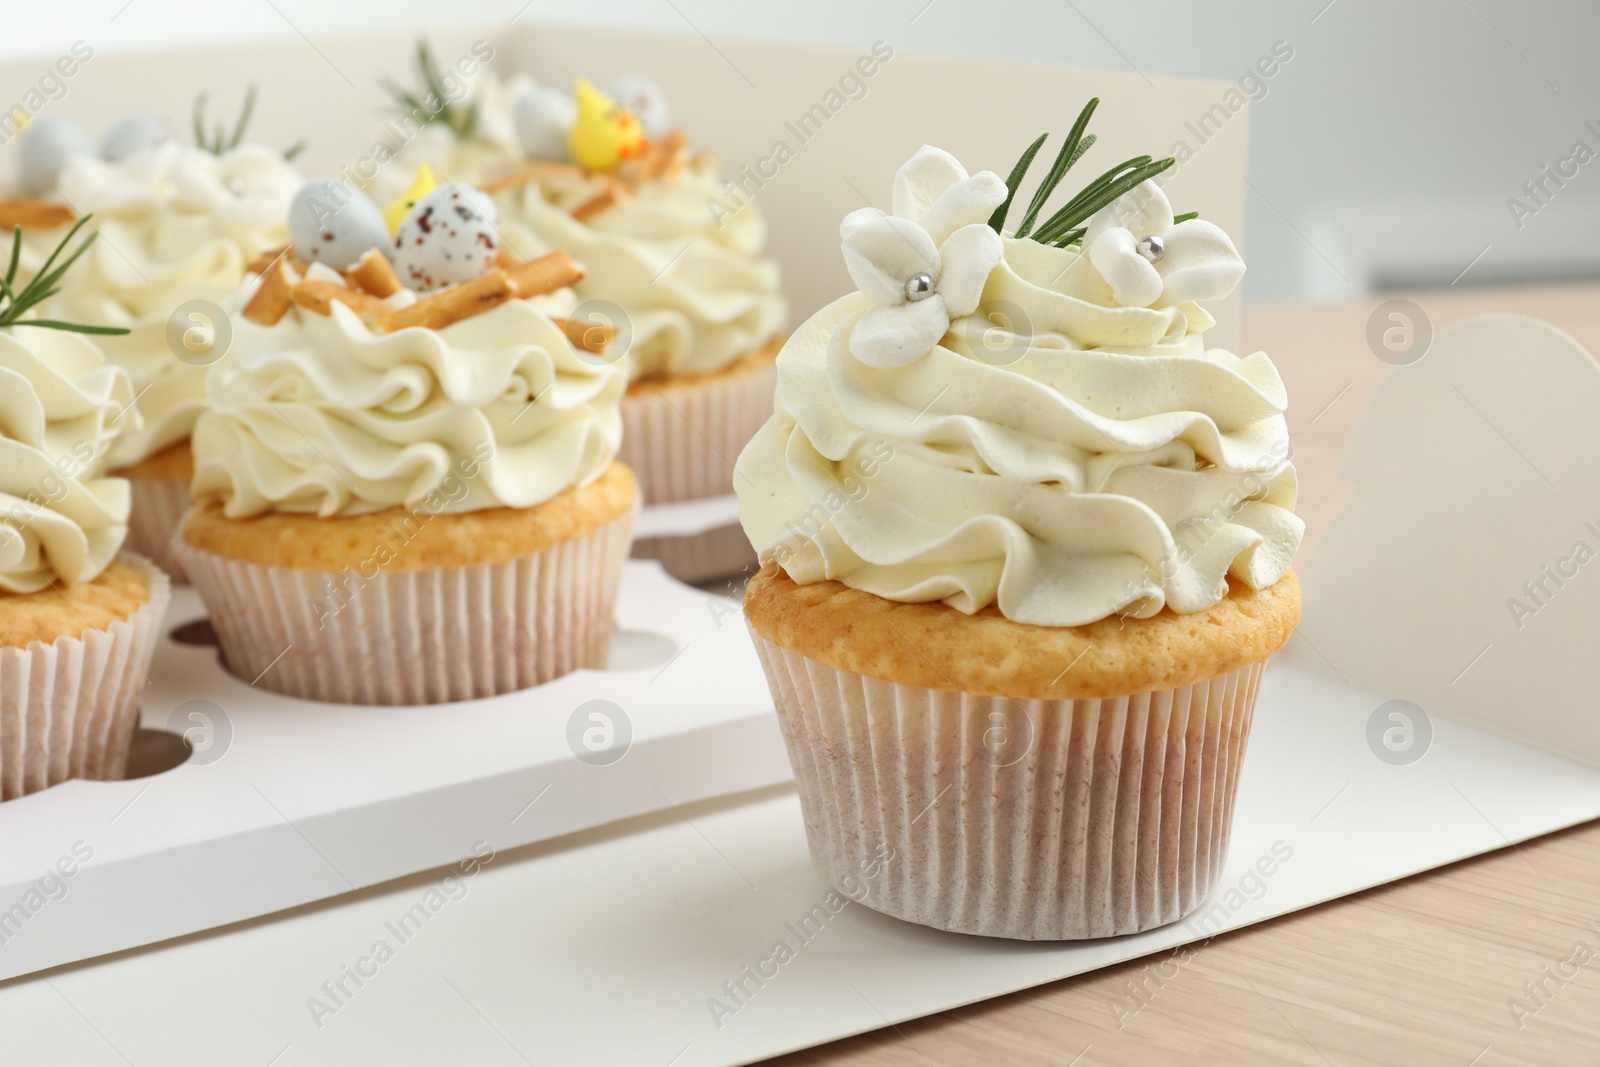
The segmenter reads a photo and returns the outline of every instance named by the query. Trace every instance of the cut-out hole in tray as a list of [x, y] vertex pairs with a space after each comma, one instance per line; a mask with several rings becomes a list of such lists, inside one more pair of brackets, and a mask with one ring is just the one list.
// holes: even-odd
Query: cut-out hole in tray
[[[607, 668], [614, 671], [647, 669], [667, 663], [679, 650], [678, 644], [668, 637], [654, 632], [622, 629], [613, 631]], [[227, 669], [226, 661], [221, 655], [217, 637], [209, 619], [203, 617], [172, 627], [168, 636], [176, 643], [193, 647], [219, 647], [218, 660]]]
[[140, 727], [134, 734], [131, 742], [125, 780], [149, 777], [175, 769], [190, 758], [192, 750], [185, 736], [165, 730]]
[[8, 798], [6, 802], [38, 795], [76, 782], [115, 782], [152, 777], [173, 770], [188, 760], [192, 754], [192, 748], [184, 736], [166, 730], [138, 727], [131, 738], [126, 771], [121, 779], [69, 778], [40, 790], [17, 797]]
[[174, 642], [185, 645], [203, 647], [215, 647], [219, 644], [217, 636], [208, 618], [204, 617], [173, 627], [168, 635]]

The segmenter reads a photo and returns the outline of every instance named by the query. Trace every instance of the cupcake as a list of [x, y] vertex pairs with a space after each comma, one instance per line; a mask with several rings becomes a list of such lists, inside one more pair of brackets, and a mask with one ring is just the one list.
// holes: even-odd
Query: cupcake
[[[426, 162], [438, 178], [484, 182], [499, 207], [506, 246], [525, 256], [562, 249], [584, 266], [587, 275], [576, 286], [579, 320], [622, 330], [610, 351], [627, 366], [630, 384], [622, 405], [622, 459], [638, 472], [645, 504], [668, 504], [726, 495], [732, 491], [733, 460], [771, 412], [776, 350], [787, 315], [776, 263], [761, 256], [766, 226], [753, 200], [734, 210], [714, 158], [691, 149], [683, 132], [670, 126], [666, 99], [656, 85], [637, 76], [619, 79], [605, 93], [580, 78], [572, 95], [522, 79], [504, 87], [487, 76], [469, 132], [461, 108], [454, 123], [435, 122], [431, 130], [460, 130], [451, 152], [442, 151], [443, 133], [433, 134], [431, 158], [418, 159], [420, 136], [411, 144], [411, 162]], [[754, 563], [753, 552], [736, 524], [694, 538], [653, 538], [636, 545], [635, 555], [659, 559], [668, 571], [690, 582], [734, 573]], [[507, 126], [518, 136], [513, 152], [505, 155]]]
[[114, 779], [122, 777], [139, 714], [139, 701], [170, 592], [167, 577], [144, 557], [118, 553], [128, 531], [129, 487], [126, 480], [105, 475], [106, 459], [125, 427], [138, 428], [132, 383], [74, 324], [43, 320], [29, 326], [23, 318], [52, 282], [64, 241], [55, 260], [41, 261], [47, 272], [26, 286], [12, 268], [0, 309], [0, 450], [5, 457], [0, 514], [0, 799], [10, 799], [75, 777]]
[[[226, 348], [225, 325], [215, 322], [215, 306], [238, 288], [252, 259], [286, 242], [285, 215], [290, 197], [303, 181], [281, 152], [261, 145], [238, 143], [243, 129], [204, 147], [187, 147], [163, 132], [165, 126], [148, 116], [133, 116], [109, 128], [99, 152], [67, 154], [54, 177], [34, 176], [58, 212], [93, 212], [101, 239], [67, 277], [48, 311], [72, 321], [125, 328], [126, 334], [104, 338], [101, 348], [132, 376], [142, 427], [120, 434], [109, 460], [116, 474], [131, 482], [133, 497], [129, 544], [181, 580], [183, 574], [168, 549], [171, 534], [187, 503], [186, 487], [193, 470], [188, 438], [204, 401], [204, 368]], [[23, 145], [46, 131], [28, 131]]]
[[1214, 224], [1173, 213], [1155, 177], [1172, 161], [1135, 160], [1108, 172], [1047, 217], [1043, 209], [1081, 145], [1091, 103], [1025, 212], [1010, 201], [1038, 143], [1006, 182], [925, 146], [894, 175], [892, 213], [858, 210], [841, 224], [845, 263], [860, 290], [829, 305], [798, 329], [778, 356], [777, 412], [739, 457], [739, 515], [764, 564], [747, 589], [744, 613], [769, 681], [795, 772], [814, 866], [839, 889], [876, 870], [865, 903], [888, 914], [944, 930], [1028, 940], [1113, 936], [1172, 922], [1197, 909], [1217, 880], [1225, 857], [1237, 777], [1265, 660], [1289, 639], [1299, 619], [1299, 587], [1289, 566], [1300, 539], [1280, 377], [1264, 353], [1242, 357], [1204, 346], [1202, 332], [1213, 323], [1198, 302], [1228, 295], [1244, 271], [1233, 245]]
[[575, 302], [568, 286], [579, 273], [563, 255], [500, 267], [491, 202], [474, 188], [445, 186], [417, 202], [399, 227], [388, 254], [370, 248], [352, 263], [345, 237], [362, 232], [377, 208], [345, 187], [323, 183], [340, 200], [319, 229], [335, 240], [292, 249], [225, 303], [235, 331], [230, 351], [207, 373], [207, 404], [194, 429], [194, 501], [172, 545], [205, 602], [229, 668], [246, 681], [301, 698], [361, 704], [413, 704], [465, 700], [508, 692], [606, 663], [615, 599], [638, 501], [633, 475], [616, 457], [625, 374], [601, 355], [604, 340], [561, 317]]

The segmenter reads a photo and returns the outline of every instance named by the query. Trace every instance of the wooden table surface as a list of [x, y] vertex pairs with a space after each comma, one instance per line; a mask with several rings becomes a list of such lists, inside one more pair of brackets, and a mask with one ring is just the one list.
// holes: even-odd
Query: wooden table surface
[[[1022, 1067], [1175, 1064], [1429, 1065], [1600, 1064], [1600, 821], [1293, 914], [1199, 944], [771, 1061], [774, 1066], [917, 1067], [982, 1064]], [[1290, 423], [1310, 544], [1344, 502], [1334, 462], [1361, 406], [1390, 368], [1374, 356], [1366, 340], [1368, 319], [1387, 296], [1358, 304], [1251, 307], [1245, 313], [1243, 351], [1267, 350], [1281, 370], [1291, 397]], [[1408, 294], [1437, 329], [1480, 313], [1524, 313], [1552, 322], [1600, 354], [1600, 284]]]

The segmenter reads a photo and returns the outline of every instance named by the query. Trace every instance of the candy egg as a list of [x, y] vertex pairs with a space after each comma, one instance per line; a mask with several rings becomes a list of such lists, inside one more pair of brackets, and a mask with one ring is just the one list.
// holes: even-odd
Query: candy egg
[[628, 76], [617, 80], [608, 88], [608, 95], [618, 103], [633, 112], [639, 121], [645, 136], [653, 141], [664, 137], [670, 130], [669, 112], [664, 94], [658, 85], [649, 79], [637, 76]]
[[461, 195], [488, 223], [498, 235], [498, 210], [491, 196], [475, 186], [459, 184], [454, 187]]
[[371, 200], [342, 181], [323, 179], [306, 183], [292, 198], [288, 212], [288, 232], [295, 257], [305, 263], [321, 262], [339, 271], [348, 268], [374, 247], [388, 251], [389, 233], [381, 212]]
[[517, 135], [524, 151], [533, 158], [565, 161], [568, 157], [567, 139], [576, 115], [576, 106], [572, 99], [560, 91], [542, 87], [534, 87], [521, 92], [512, 104]]
[[101, 139], [100, 154], [105, 160], [113, 162], [118, 161], [172, 139], [173, 135], [169, 124], [165, 119], [154, 115], [137, 114], [127, 116], [111, 125]]
[[24, 191], [32, 196], [51, 192], [68, 157], [74, 155], [96, 155], [95, 146], [81, 128], [69, 120], [47, 115], [32, 119], [22, 137], [18, 160], [18, 179]]
[[394, 235], [391, 258], [402, 281], [416, 292], [426, 292], [480, 278], [494, 265], [499, 248], [498, 215], [493, 203], [483, 192], [470, 186], [446, 184], [425, 196], [412, 207]]

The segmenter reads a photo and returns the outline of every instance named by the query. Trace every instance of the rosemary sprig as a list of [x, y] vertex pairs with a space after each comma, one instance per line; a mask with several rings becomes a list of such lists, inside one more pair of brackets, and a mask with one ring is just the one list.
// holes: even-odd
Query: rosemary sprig
[[[1066, 247], [1081, 242], [1086, 232], [1085, 222], [1097, 212], [1138, 186], [1173, 166], [1176, 161], [1172, 157], [1156, 160], [1147, 155], [1132, 158], [1102, 173], [1035, 229], [1038, 217], [1068, 172], [1096, 141], [1095, 135], [1086, 133], [1088, 123], [1100, 101], [1094, 97], [1082, 109], [1050, 168], [1038, 186], [1014, 235], [1057, 247]], [[1007, 182], [1008, 196], [988, 221], [995, 232], [1003, 232], [1005, 220], [1021, 182], [1048, 135], [1044, 134], [1031, 144], [1013, 168]], [[1175, 216], [1175, 223], [1198, 217], [1197, 211]]]
[[[466, 140], [475, 132], [479, 117], [479, 104], [475, 101], [464, 108], [451, 102], [426, 40], [418, 40], [416, 56], [416, 67], [423, 90], [420, 97], [389, 79], [385, 79], [386, 87], [401, 112], [421, 118], [426, 122], [446, 125], [459, 140]], [[432, 107], [428, 102], [430, 97], [434, 102]]]
[[22, 319], [29, 310], [60, 291], [57, 283], [98, 237], [94, 230], [57, 266], [56, 261], [67, 248], [76, 234], [89, 222], [91, 215], [85, 215], [77, 221], [47, 258], [35, 276], [19, 291], [15, 288], [22, 240], [22, 227], [15, 228], [9, 265], [5, 275], [0, 281], [0, 328], [22, 325], [98, 335], [122, 335], [130, 332], [127, 328], [87, 325], [48, 319]]
[[202, 93], [197, 97], [192, 118], [194, 134], [197, 146], [215, 155], [219, 156], [241, 144], [246, 129], [252, 116], [257, 96], [256, 86], [252, 84], [247, 87], [243, 106], [231, 134], [222, 123], [217, 124], [209, 137], [205, 128], [204, 111], [208, 98], [208, 93]]
[[[192, 116], [193, 131], [197, 147], [219, 157], [240, 145], [252, 116], [257, 96], [257, 87], [252, 83], [247, 88], [244, 104], [231, 134], [219, 123], [209, 136], [205, 131], [204, 110], [209, 95], [203, 92], [197, 97]], [[283, 151], [284, 161], [291, 161], [305, 149], [307, 143], [302, 139]]]

